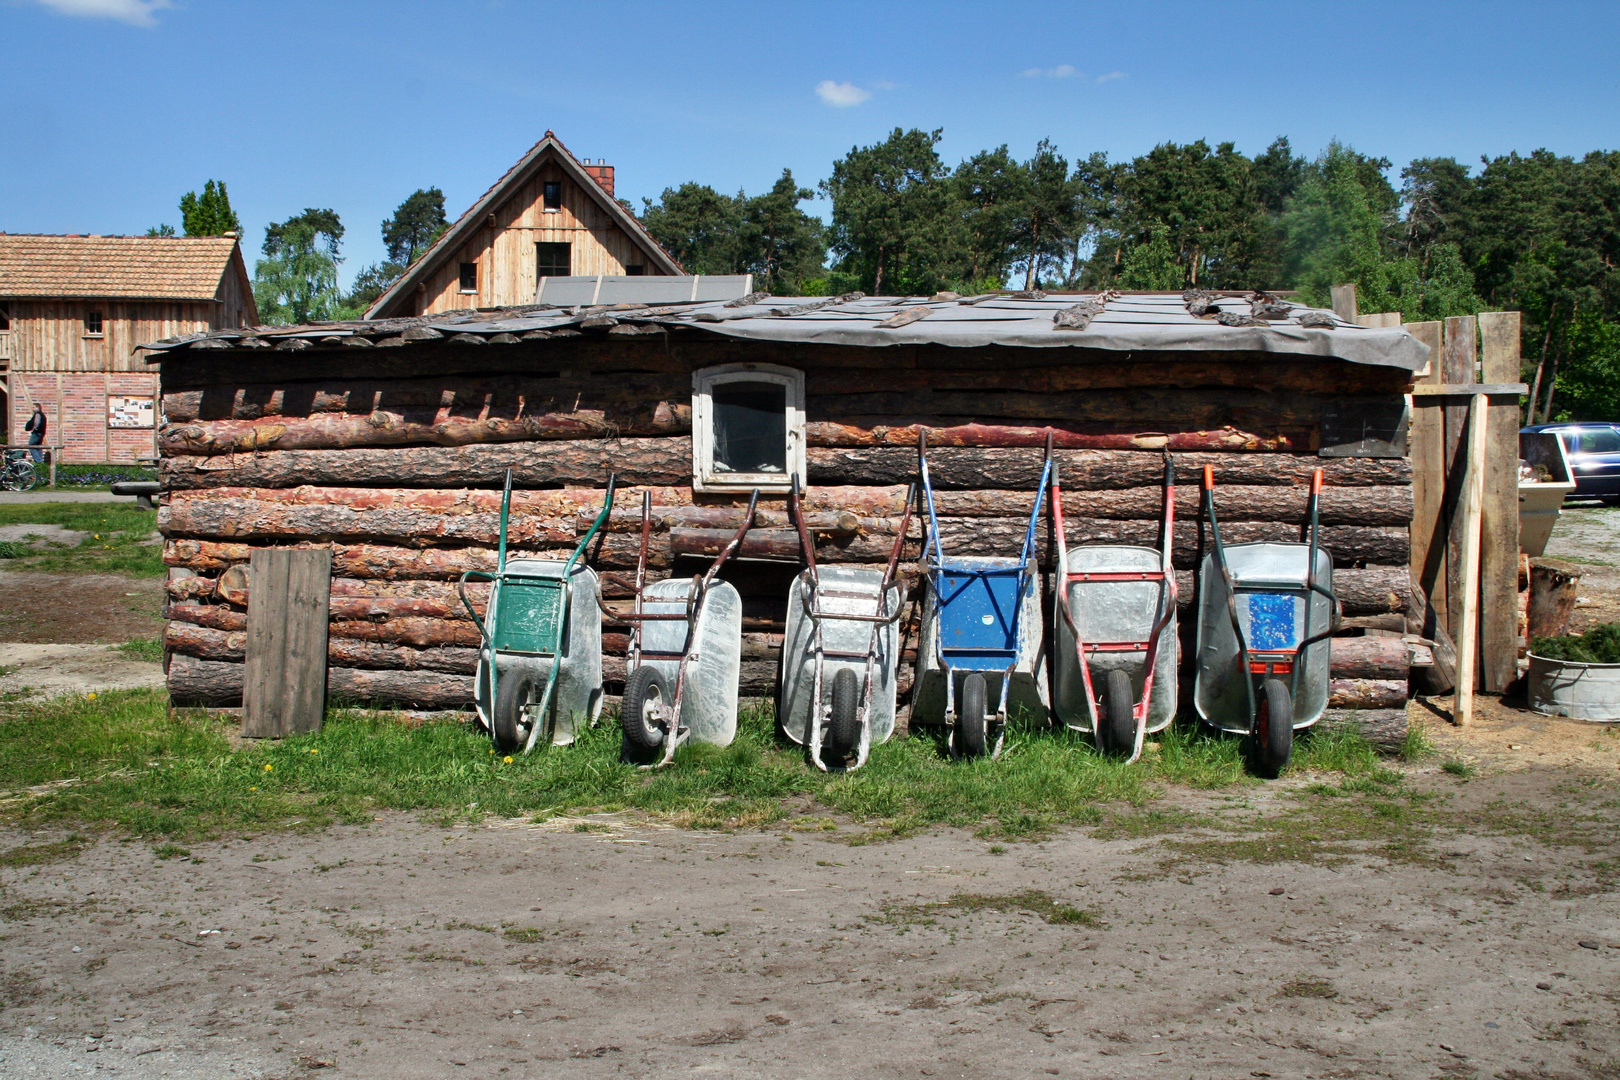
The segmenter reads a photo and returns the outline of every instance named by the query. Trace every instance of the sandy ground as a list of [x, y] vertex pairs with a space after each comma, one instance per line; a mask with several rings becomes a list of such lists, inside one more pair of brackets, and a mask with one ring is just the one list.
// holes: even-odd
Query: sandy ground
[[92, 691], [164, 686], [162, 664], [131, 659], [113, 647], [105, 645], [0, 643], [0, 694], [9, 699], [20, 697], [43, 698], [67, 693], [80, 694]]
[[72, 575], [25, 571], [0, 572], [0, 641], [40, 643], [120, 643], [139, 638], [154, 639], [162, 636], [163, 579], [134, 578], [113, 574]]

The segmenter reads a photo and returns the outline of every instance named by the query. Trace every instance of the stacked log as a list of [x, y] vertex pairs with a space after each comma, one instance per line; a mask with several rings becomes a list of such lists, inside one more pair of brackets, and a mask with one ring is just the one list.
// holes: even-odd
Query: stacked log
[[[557, 558], [572, 550], [598, 512], [607, 473], [619, 476], [617, 505], [590, 556], [609, 601], [630, 597], [639, 548], [642, 493], [653, 503], [649, 578], [699, 570], [743, 522], [747, 498], [696, 494], [691, 487], [691, 371], [718, 362], [783, 358], [757, 343], [687, 341], [677, 349], [632, 338], [621, 341], [546, 341], [531, 349], [388, 352], [386, 364], [345, 349], [341, 365], [309, 351], [275, 356], [213, 352], [165, 360], [161, 441], [170, 688], [177, 699], [222, 703], [239, 694], [252, 550], [266, 546], [327, 546], [333, 555], [329, 648], [332, 694], [353, 701], [435, 708], [466, 708], [479, 634], [453, 583], [466, 571], [494, 569], [501, 487], [509, 471], [515, 486], [509, 536], [513, 556]], [[951, 554], [1007, 554], [1021, 544], [1049, 435], [1063, 485], [1067, 542], [1158, 545], [1163, 450], [1175, 450], [1177, 519], [1172, 544], [1185, 628], [1191, 625], [1195, 567], [1211, 546], [1197, 487], [1204, 466], [1213, 466], [1225, 542], [1299, 539], [1311, 470], [1325, 470], [1321, 541], [1332, 554], [1344, 615], [1365, 625], [1400, 616], [1410, 604], [1411, 467], [1403, 458], [1317, 457], [1324, 405], [1387, 400], [1404, 389], [1404, 372], [1256, 359], [1075, 360], [1084, 350], [845, 349], [802, 345], [787, 360], [807, 369], [807, 521], [822, 564], [877, 567], [889, 558], [917, 471], [916, 440], [927, 435], [941, 541]], [[741, 554], [725, 574], [745, 596], [744, 692], [769, 694], [776, 682], [788, 584], [804, 554], [781, 497], [764, 498]], [[1405, 702], [1404, 644], [1373, 636], [1334, 639], [1333, 709], [1391, 711]], [[919, 582], [922, 530], [914, 514], [900, 572], [912, 599]], [[605, 625], [606, 679], [622, 682], [627, 628]], [[1050, 574], [1054, 544], [1043, 520], [1037, 558]], [[466, 595], [482, 613], [489, 587], [473, 584]]]

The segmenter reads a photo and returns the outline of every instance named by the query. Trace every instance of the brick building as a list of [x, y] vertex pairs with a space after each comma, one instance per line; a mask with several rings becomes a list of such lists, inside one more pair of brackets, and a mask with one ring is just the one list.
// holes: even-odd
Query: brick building
[[60, 460], [71, 463], [128, 462], [154, 457], [157, 379], [136, 349], [143, 343], [190, 333], [255, 324], [257, 312], [243, 256], [235, 236], [196, 238], [71, 235], [0, 235], [0, 395], [0, 432], [12, 446], [27, 441], [23, 429], [36, 401], [43, 407], [49, 423], [47, 443], [65, 446]]

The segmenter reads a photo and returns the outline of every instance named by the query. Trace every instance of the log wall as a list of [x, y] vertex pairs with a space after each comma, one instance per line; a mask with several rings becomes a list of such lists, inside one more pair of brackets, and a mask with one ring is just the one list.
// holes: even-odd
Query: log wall
[[[334, 695], [431, 709], [467, 706], [478, 632], [455, 596], [453, 580], [466, 570], [494, 568], [501, 481], [510, 468], [515, 486], [509, 543], [519, 556], [568, 552], [594, 518], [608, 471], [618, 472], [622, 490], [595, 559], [608, 598], [628, 598], [635, 566], [642, 490], [653, 496], [652, 577], [690, 572], [742, 522], [747, 499], [691, 490], [691, 373], [709, 365], [754, 359], [806, 371], [808, 471], [805, 505], [822, 563], [877, 565], [887, 560], [916, 470], [916, 437], [927, 431], [943, 542], [953, 554], [1007, 554], [1021, 541], [1048, 431], [1056, 434], [1069, 543], [1157, 543], [1163, 450], [1175, 452], [1178, 518], [1173, 548], [1190, 646], [1194, 566], [1209, 543], [1196, 488], [1204, 465], [1213, 466], [1225, 540], [1299, 539], [1311, 469], [1325, 469], [1322, 530], [1347, 618], [1401, 614], [1410, 602], [1411, 469], [1406, 458], [1320, 457], [1323, 409], [1361, 401], [1384, 406], [1407, 389], [1408, 373], [1328, 361], [1285, 362], [1250, 355], [1120, 357], [1079, 349], [850, 348], [748, 344], [681, 330], [665, 335], [566, 335], [502, 346], [429, 342], [403, 349], [317, 348], [273, 355], [233, 349], [164, 358], [163, 503], [171, 691], [177, 699], [225, 703], [239, 690], [252, 550], [263, 545], [329, 545], [333, 559], [329, 649]], [[745, 597], [744, 688], [768, 694], [775, 682], [788, 584], [798, 567], [798, 544], [781, 497], [762, 497], [745, 553], [761, 558], [725, 570]], [[1334, 709], [1397, 710], [1406, 700], [1407, 650], [1398, 638], [1346, 637], [1334, 640]], [[606, 626], [608, 682], [623, 681], [624, 627]], [[914, 517], [901, 568], [915, 597], [921, 532]], [[1039, 557], [1050, 572], [1051, 530], [1042, 524]]]

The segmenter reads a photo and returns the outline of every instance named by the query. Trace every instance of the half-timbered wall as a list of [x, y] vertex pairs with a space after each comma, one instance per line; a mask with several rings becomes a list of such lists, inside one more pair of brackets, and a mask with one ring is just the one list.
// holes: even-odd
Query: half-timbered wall
[[[566, 242], [572, 245], [571, 274], [623, 275], [631, 265], [643, 265], [648, 273], [656, 273], [643, 252], [586, 191], [558, 166], [550, 163], [514, 192], [511, 198], [492, 214], [493, 222], [486, 220], [466, 245], [425, 282], [417, 312], [424, 314], [457, 309], [531, 304], [537, 288], [536, 247], [537, 242]], [[463, 261], [477, 264], [477, 290], [470, 293], [461, 291], [460, 265]], [[561, 181], [561, 209], [544, 209], [544, 183]]]
[[[1311, 469], [1326, 469], [1322, 527], [1346, 615], [1400, 627], [1409, 596], [1410, 463], [1403, 457], [1319, 457], [1325, 413], [1398, 405], [1411, 377], [1403, 370], [1250, 355], [1116, 354], [1080, 349], [805, 346], [738, 342], [680, 329], [636, 336], [568, 334], [544, 341], [468, 346], [442, 342], [387, 350], [289, 351], [213, 350], [165, 357], [163, 463], [171, 692], [179, 699], [225, 703], [240, 693], [249, 555], [258, 545], [332, 546], [331, 688], [349, 698], [432, 708], [467, 708], [477, 631], [453, 596], [457, 575], [494, 566], [502, 478], [515, 476], [511, 544], [518, 553], [563, 553], [590, 524], [610, 470], [619, 474], [620, 496], [597, 561], [608, 599], [626, 599], [634, 575], [641, 490], [653, 493], [652, 575], [692, 572], [741, 521], [746, 497], [694, 494], [691, 479], [691, 373], [713, 365], [753, 359], [806, 371], [807, 510], [823, 563], [883, 563], [897, 534], [921, 430], [927, 430], [946, 551], [1006, 555], [1019, 545], [1049, 431], [1059, 447], [1069, 542], [1157, 542], [1163, 450], [1175, 451], [1179, 484], [1174, 552], [1184, 606], [1193, 600], [1192, 571], [1207, 535], [1199, 523], [1197, 481], [1204, 464], [1214, 465], [1224, 535], [1231, 541], [1299, 538]], [[788, 584], [800, 564], [783, 497], [764, 497], [744, 554], [724, 572], [745, 595], [744, 692], [767, 695], [775, 681]], [[1394, 708], [1406, 700], [1405, 645], [1335, 645], [1335, 707]], [[608, 682], [624, 679], [625, 628], [606, 627]], [[915, 518], [903, 559], [914, 588], [920, 551]], [[1050, 560], [1049, 528], [1042, 524], [1041, 559]]]

